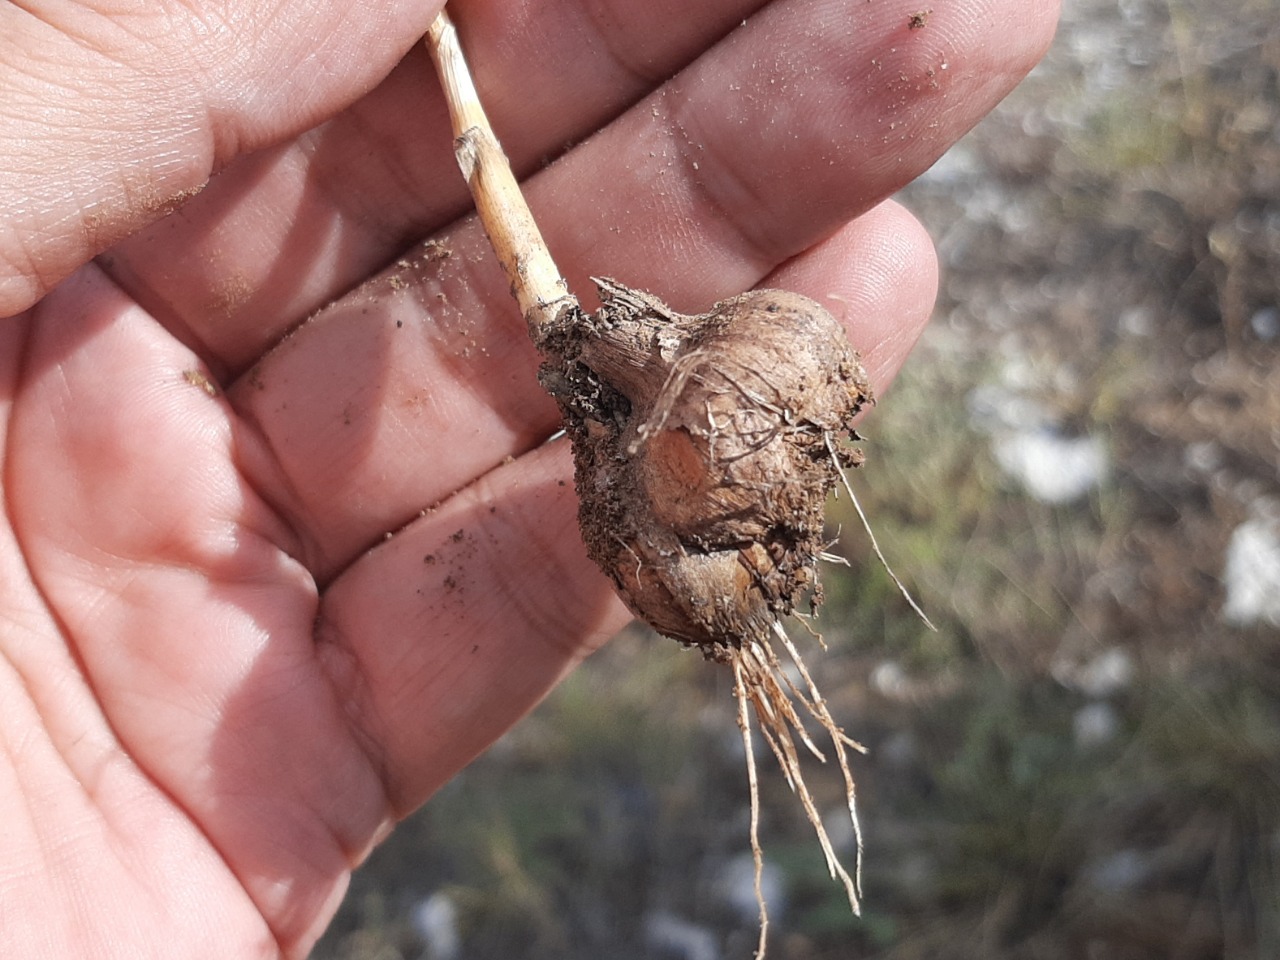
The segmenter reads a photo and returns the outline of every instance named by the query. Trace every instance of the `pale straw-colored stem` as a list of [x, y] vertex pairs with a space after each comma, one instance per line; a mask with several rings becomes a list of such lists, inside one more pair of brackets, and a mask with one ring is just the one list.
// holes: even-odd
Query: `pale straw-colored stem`
[[455, 139], [455, 155], [475, 202], [479, 216], [536, 344], [541, 345], [548, 329], [566, 307], [577, 306], [551, 256], [480, 101], [453, 23], [443, 10], [431, 25], [426, 40], [449, 105]]

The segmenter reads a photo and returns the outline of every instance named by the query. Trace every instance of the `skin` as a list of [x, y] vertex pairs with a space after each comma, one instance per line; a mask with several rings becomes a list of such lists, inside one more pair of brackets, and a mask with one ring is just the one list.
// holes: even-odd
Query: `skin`
[[[333, 915], [351, 870], [402, 818], [539, 701], [560, 678], [626, 622], [626, 613], [582, 554], [565, 443], [551, 442], [556, 412], [535, 384], [536, 359], [454, 169], [444, 108], [417, 40], [440, 5], [432, 0], [114, 3], [31, 0], [0, 7], [0, 310], [0, 493], [0, 955], [28, 957], [303, 957]], [[1045, 51], [1057, 11], [1042, 0], [963, 0], [935, 6], [924, 30], [907, 28], [919, 0], [706, 0], [690, 7], [681, 0], [461, 0], [454, 10], [496, 125], [571, 287], [585, 293], [589, 274], [613, 275], [691, 311], [755, 284], [788, 287], [831, 303], [861, 349], [880, 395], [930, 313], [937, 271], [928, 237], [888, 196], [926, 167], [998, 101]]]

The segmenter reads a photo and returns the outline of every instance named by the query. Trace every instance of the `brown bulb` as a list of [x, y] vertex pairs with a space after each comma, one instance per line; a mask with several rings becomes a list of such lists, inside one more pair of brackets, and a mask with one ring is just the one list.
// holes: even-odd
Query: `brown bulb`
[[862, 459], [856, 451], [837, 453], [835, 443], [853, 435], [852, 419], [872, 397], [861, 362], [832, 314], [807, 297], [779, 290], [758, 290], [719, 302], [706, 315], [690, 316], [673, 312], [653, 296], [598, 279], [602, 307], [594, 314], [564, 315], [544, 340], [543, 382], [560, 403], [574, 450], [582, 532], [590, 555], [612, 579], [629, 609], [664, 634], [699, 648], [718, 661], [745, 642], [763, 641], [779, 618], [788, 614], [816, 587], [815, 563], [824, 545], [823, 510], [838, 476], [837, 454], [845, 466]]

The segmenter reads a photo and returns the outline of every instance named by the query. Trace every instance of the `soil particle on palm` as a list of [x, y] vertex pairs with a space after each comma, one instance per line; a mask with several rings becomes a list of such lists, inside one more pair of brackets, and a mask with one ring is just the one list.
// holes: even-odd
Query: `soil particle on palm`
[[910, 15], [908, 22], [908, 29], [915, 31], [923, 29], [927, 24], [928, 19], [932, 12], [932, 9], [923, 9]]
[[183, 376], [186, 381], [192, 385], [198, 387], [210, 397], [217, 397], [220, 391], [216, 383], [200, 370], [196, 369], [183, 370]]

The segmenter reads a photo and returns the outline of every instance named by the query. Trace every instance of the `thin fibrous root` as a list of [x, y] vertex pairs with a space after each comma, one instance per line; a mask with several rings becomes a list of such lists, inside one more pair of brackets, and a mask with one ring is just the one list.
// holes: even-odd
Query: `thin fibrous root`
[[[762, 859], [758, 836], [759, 798], [753, 748], [749, 731], [749, 712], [754, 712], [762, 737], [773, 753], [791, 789], [797, 795], [820, 844], [830, 875], [843, 884], [853, 913], [860, 914], [861, 885], [862, 835], [856, 808], [856, 791], [847, 755], [848, 748], [864, 752], [864, 747], [848, 737], [833, 719], [800, 654], [780, 624], [775, 622], [774, 631], [800, 674], [808, 693], [802, 691], [787, 677], [783, 665], [767, 640], [750, 642], [732, 650], [729, 657], [734, 673], [734, 690], [746, 752], [752, 811], [751, 840], [756, 869], [756, 893], [763, 921], [759, 956], [763, 956], [766, 913], [762, 890]], [[856, 843], [855, 868], [852, 876], [841, 864], [806, 783], [795, 743], [797, 737], [820, 761], [826, 759], [811, 740], [795, 704], [799, 705], [828, 735], [844, 779], [847, 804]]]
[[769, 921], [766, 900], [763, 890], [763, 853], [759, 838], [760, 804], [758, 780], [750, 728], [748, 705], [748, 696], [740, 660], [735, 659], [732, 664], [734, 676], [734, 690], [738, 705], [738, 723], [742, 738], [745, 752], [750, 799], [750, 841], [754, 870], [754, 891], [759, 911], [759, 937], [756, 955], [757, 960], [763, 960], [766, 950], [768, 926]]
[[873, 550], [887, 574], [915, 613], [931, 631], [937, 632], [937, 628], [917, 603], [903, 582], [891, 567], [881, 548], [864, 511], [843, 468], [832, 438], [829, 433], [825, 435], [826, 446], [838, 473], [842, 486], [849, 496], [862, 525], [869, 538]]

